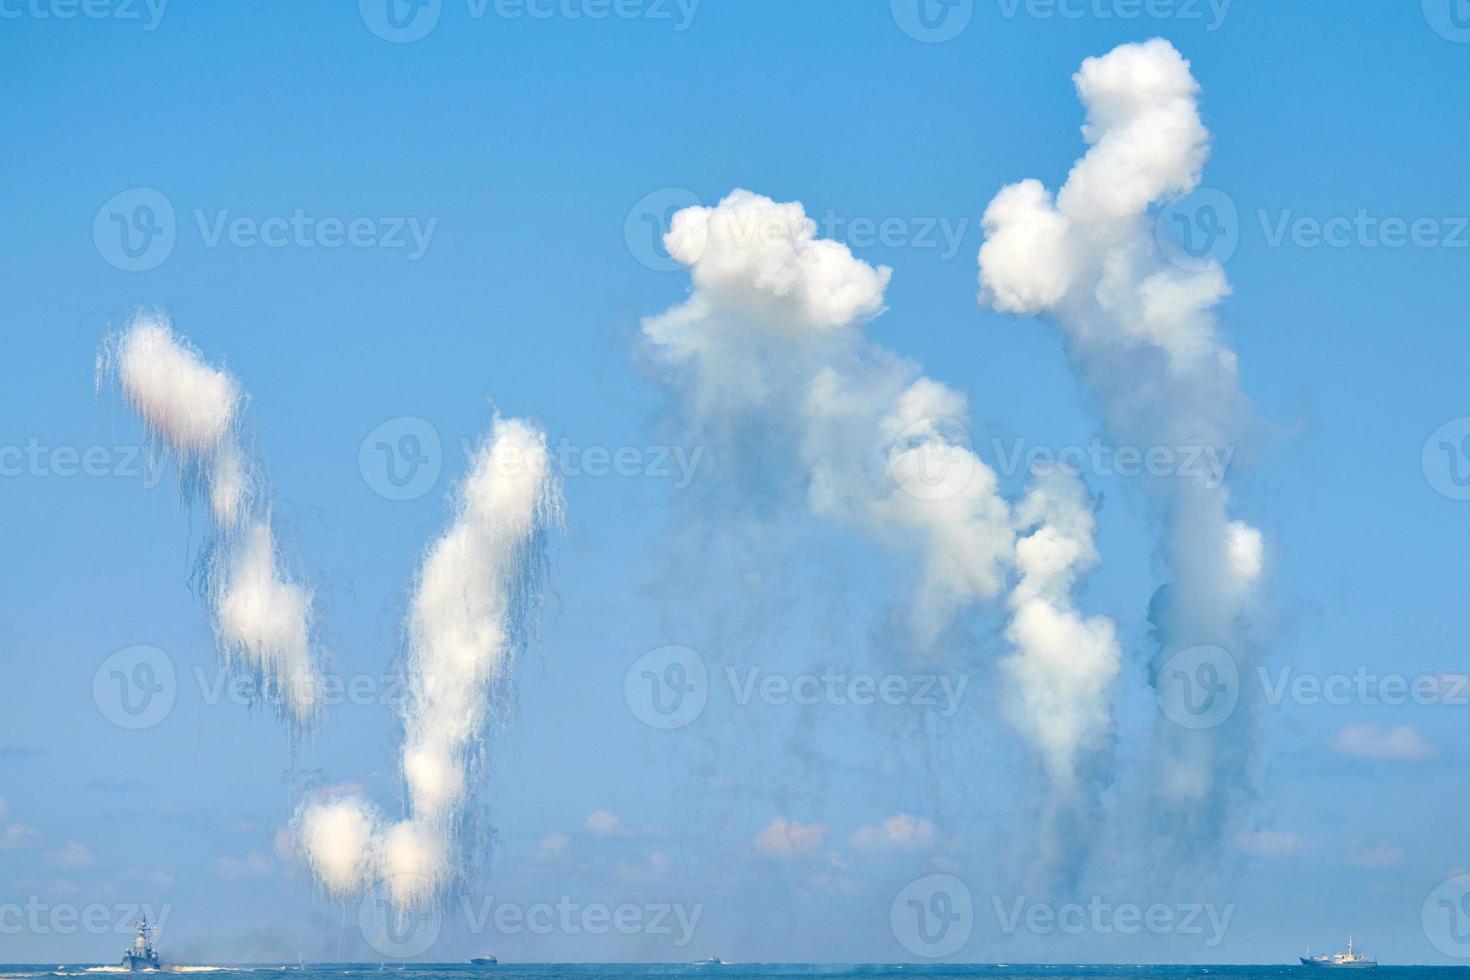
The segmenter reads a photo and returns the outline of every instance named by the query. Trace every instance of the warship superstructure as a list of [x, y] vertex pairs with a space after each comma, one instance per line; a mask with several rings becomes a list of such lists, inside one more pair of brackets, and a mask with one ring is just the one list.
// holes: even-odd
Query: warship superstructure
[[137, 926], [137, 932], [131, 944], [124, 949], [120, 965], [132, 971], [152, 969], [157, 970], [162, 968], [153, 940], [156, 935], [156, 929], [150, 925], [145, 914]]

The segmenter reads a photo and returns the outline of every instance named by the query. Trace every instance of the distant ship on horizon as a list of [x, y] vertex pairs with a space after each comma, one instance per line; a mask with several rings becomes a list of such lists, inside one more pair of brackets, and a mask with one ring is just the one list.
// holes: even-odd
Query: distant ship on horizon
[[1308, 946], [1306, 955], [1299, 958], [1301, 965], [1311, 967], [1353, 969], [1370, 969], [1378, 967], [1377, 959], [1354, 951], [1353, 937], [1349, 937], [1347, 951], [1333, 954], [1321, 954], [1313, 957]]
[[131, 944], [124, 949], [120, 965], [132, 971], [149, 970], [161, 970], [161, 963], [152, 942], [157, 930], [150, 926], [145, 913], [142, 919], [137, 925], [137, 932]]
[[484, 955], [471, 958], [470, 963], [477, 966], [493, 966], [498, 964], [497, 957], [489, 953], [485, 953]]

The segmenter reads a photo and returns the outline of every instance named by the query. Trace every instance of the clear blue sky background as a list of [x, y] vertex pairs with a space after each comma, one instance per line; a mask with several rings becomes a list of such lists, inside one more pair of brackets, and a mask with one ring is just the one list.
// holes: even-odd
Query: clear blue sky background
[[[282, 534], [315, 588], [334, 668], [343, 675], [391, 672], [410, 578], [491, 403], [579, 446], [668, 446], [667, 399], [638, 361], [637, 322], [680, 298], [685, 277], [648, 268], [624, 235], [629, 213], [650, 192], [685, 187], [709, 203], [738, 186], [849, 218], [939, 219], [965, 232], [960, 250], [859, 243], [857, 255], [895, 270], [875, 339], [970, 395], [978, 449], [995, 464], [990, 439], [1073, 446], [1101, 432], [1052, 329], [980, 310], [974, 301], [979, 212], [1002, 184], [1032, 175], [1056, 187], [1081, 149], [1072, 71], [1120, 42], [1166, 36], [1191, 60], [1216, 148], [1206, 179], [1234, 199], [1242, 220], [1222, 322], [1264, 426], [1237, 501], [1272, 543], [1282, 627], [1272, 669], [1415, 674], [1465, 671], [1470, 505], [1438, 493], [1448, 474], [1420, 462], [1430, 432], [1470, 413], [1470, 249], [1460, 248], [1271, 245], [1261, 216], [1451, 218], [1467, 215], [1470, 46], [1435, 32], [1418, 4], [1237, 1], [1214, 31], [1211, 14], [1121, 20], [1104, 0], [1052, 18], [976, 0], [972, 22], [947, 44], [915, 41], [878, 0], [704, 0], [686, 31], [674, 19], [472, 18], [462, 0], [445, 0], [438, 27], [414, 44], [380, 40], [350, 3], [175, 3], [152, 31], [138, 21], [37, 18], [35, 4], [0, 22], [3, 97], [0, 442], [9, 447], [128, 447], [140, 436], [113, 393], [92, 388], [97, 341], [139, 305], [163, 308], [209, 357], [227, 363], [251, 393], [250, 422], [274, 485]], [[1159, 582], [1146, 504], [1131, 482], [1096, 473], [1104, 560], [1083, 601], [1119, 620], [1129, 655], [1120, 695], [1120, 774], [1098, 859], [1068, 897], [1235, 904], [1225, 943], [1206, 949], [1197, 936], [1001, 935], [990, 898], [1022, 895], [1036, 778], [1020, 740], [998, 719], [995, 618], [980, 614], [949, 667], [972, 678], [961, 712], [947, 720], [917, 709], [736, 705], [720, 680], [700, 721], [676, 733], [643, 726], [623, 700], [623, 674], [644, 651], [673, 642], [697, 649], [711, 667], [757, 665], [786, 675], [830, 663], [875, 674], [918, 670], [886, 624], [901, 612], [913, 568], [848, 533], [793, 512], [763, 515], [765, 568], [730, 544], [748, 515], [695, 522], [716, 472], [681, 490], [669, 478], [568, 476], [568, 532], [555, 543], [543, 637], [520, 665], [514, 710], [493, 736], [481, 800], [496, 842], [479, 889], [507, 902], [703, 902], [697, 942], [677, 949], [664, 937], [480, 935], [451, 926], [431, 957], [454, 960], [484, 946], [521, 959], [677, 959], [888, 960], [909, 958], [888, 930], [889, 899], [918, 874], [953, 869], [977, 896], [977, 928], [959, 957], [979, 960], [1276, 961], [1356, 935], [1387, 960], [1444, 961], [1419, 924], [1424, 897], [1470, 859], [1464, 833], [1467, 706], [1283, 705], [1263, 717], [1262, 764], [1245, 825], [1295, 837], [1285, 856], [1250, 855], [1228, 840], [1210, 861], [1154, 874], [1137, 833], [1147, 801], [1146, 603]], [[0, 902], [172, 904], [165, 940], [178, 959], [367, 956], [346, 913], [315, 897], [274, 844], [302, 785], [354, 781], [396, 806], [394, 713], [378, 705], [341, 705], [309, 742], [291, 747], [270, 715], [204, 699], [195, 673], [215, 671], [210, 632], [188, 581], [203, 518], [180, 507], [171, 476], [65, 476], [49, 463], [1, 478], [0, 653], [8, 696], [0, 721], [0, 790], [17, 845], [0, 852]], [[264, 219], [301, 210], [312, 216], [438, 219], [425, 255], [394, 249], [208, 246], [194, 212]], [[166, 650], [180, 678], [173, 712], [147, 731], [120, 730], [94, 704], [92, 677], [108, 654], [137, 643]], [[377, 495], [358, 467], [361, 440], [382, 421], [426, 418], [443, 438], [443, 477], [409, 502]], [[138, 186], [161, 191], [177, 212], [175, 248], [155, 269], [121, 272], [94, 243], [93, 220], [110, 197]], [[112, 960], [126, 936], [24, 931], [4, 937], [0, 960]], [[777, 815], [822, 826], [847, 867], [763, 859], [751, 841]], [[1423, 761], [1354, 759], [1332, 748], [1344, 726], [1412, 726], [1434, 752]], [[943, 842], [923, 853], [859, 854], [847, 837], [899, 811], [932, 820]], [[599, 808], [618, 814], [629, 833], [607, 838], [581, 829]], [[558, 832], [571, 840], [557, 863], [537, 858], [537, 843]]]

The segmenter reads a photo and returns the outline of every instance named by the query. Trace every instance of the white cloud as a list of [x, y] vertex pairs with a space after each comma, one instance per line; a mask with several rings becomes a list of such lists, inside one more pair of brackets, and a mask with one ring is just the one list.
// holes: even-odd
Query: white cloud
[[570, 852], [573, 843], [570, 837], [559, 832], [553, 832], [538, 840], [533, 856], [543, 860], [549, 860], [560, 859]]
[[34, 846], [38, 840], [38, 834], [33, 828], [20, 824], [10, 824], [0, 829], [0, 851], [16, 850]]
[[1333, 740], [1333, 748], [1340, 754], [1348, 757], [1379, 761], [1419, 762], [1434, 758], [1435, 749], [1413, 728], [1406, 726], [1388, 729], [1372, 724], [1361, 724], [1344, 727]]
[[1240, 850], [1253, 856], [1269, 858], [1282, 858], [1297, 854], [1305, 849], [1305, 841], [1297, 834], [1292, 832], [1260, 830], [1262, 831], [1246, 831], [1237, 835], [1236, 842]]
[[793, 860], [811, 857], [821, 851], [828, 828], [821, 824], [803, 824], [778, 816], [756, 836], [754, 843], [758, 852], [767, 857], [778, 860]]
[[860, 827], [851, 836], [849, 842], [852, 847], [866, 851], [919, 851], [931, 847], [935, 840], [935, 827], [931, 821], [900, 812], [886, 819], [880, 825]]
[[619, 816], [605, 809], [598, 809], [588, 816], [582, 823], [583, 830], [596, 836], [609, 837], [617, 837], [628, 836], [630, 832]]
[[78, 870], [90, 867], [95, 863], [95, 857], [88, 847], [79, 842], [71, 842], [62, 847], [45, 853], [43, 860], [46, 866], [55, 869]]
[[221, 877], [234, 880], [265, 877], [273, 871], [274, 863], [266, 853], [254, 852], [241, 859], [230, 856], [223, 856], [216, 861], [216, 872]]
[[1365, 869], [1378, 870], [1395, 867], [1403, 863], [1406, 855], [1402, 849], [1388, 842], [1371, 846], [1355, 845], [1350, 852], [1348, 859], [1352, 864]]

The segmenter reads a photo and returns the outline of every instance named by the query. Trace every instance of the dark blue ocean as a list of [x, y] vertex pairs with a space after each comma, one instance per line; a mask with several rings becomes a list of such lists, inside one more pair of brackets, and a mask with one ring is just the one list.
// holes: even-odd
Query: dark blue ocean
[[[489, 968], [464, 965], [372, 965], [309, 964], [304, 967], [291, 966], [187, 967], [163, 972], [185, 974], [228, 974], [229, 980], [285, 980], [281, 974], [290, 974], [290, 980], [389, 980], [440, 980], [635, 980], [650, 977], [718, 977], [722, 980], [774, 977], [957, 978], [1006, 978], [1010, 980], [1193, 980], [1197, 978], [1248, 980], [1342, 975], [1342, 972], [1283, 965], [1249, 966], [1039, 965], [922, 965], [730, 964], [711, 966], [664, 964], [503, 964]], [[115, 967], [59, 966], [53, 964], [0, 966], [0, 980], [34, 980], [55, 977], [105, 978], [123, 971]], [[1377, 980], [1405, 980], [1428, 977], [1437, 980], [1470, 980], [1470, 967], [1383, 966], [1365, 973]], [[1349, 975], [1362, 975], [1363, 971], [1347, 971]]]

